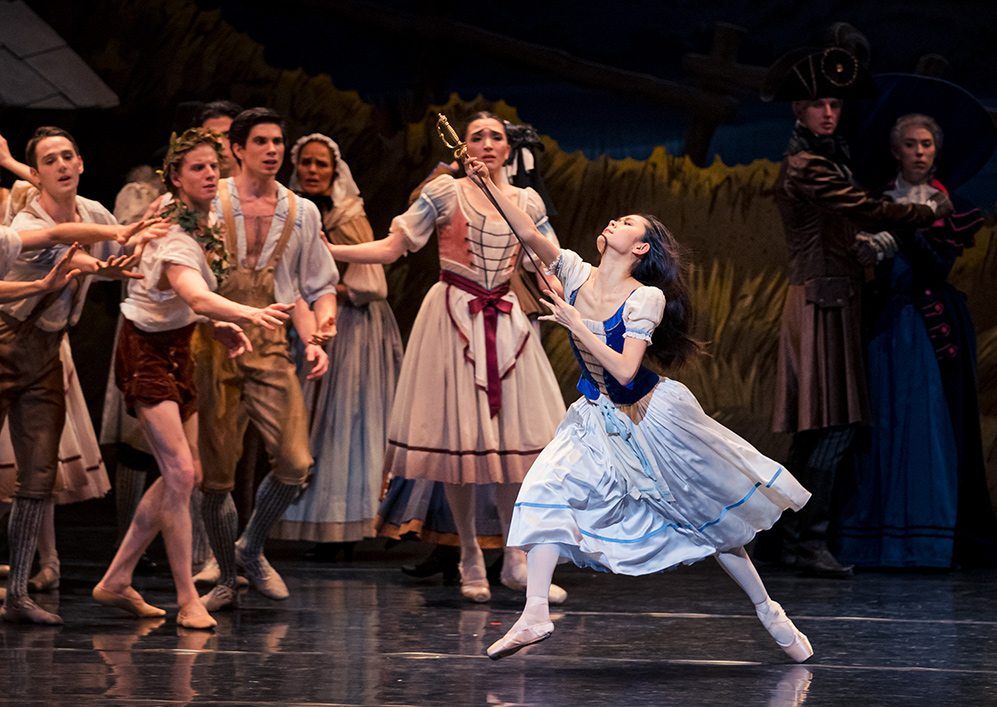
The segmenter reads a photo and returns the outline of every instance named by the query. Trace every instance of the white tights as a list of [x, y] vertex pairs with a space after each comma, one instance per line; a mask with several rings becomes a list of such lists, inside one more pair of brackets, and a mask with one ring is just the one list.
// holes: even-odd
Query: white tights
[[560, 557], [560, 552], [558, 546], [554, 544], [542, 544], [533, 546], [527, 553], [527, 576], [526, 605], [522, 614], [514, 628], [529, 626], [550, 621], [548, 595], [551, 586], [552, 576]]
[[[476, 484], [456, 484], [444, 483], [445, 492], [457, 529], [460, 543], [462, 570], [465, 580], [469, 582], [486, 582], [484, 562], [477, 540], [476, 513]], [[496, 499], [496, 506], [502, 527], [503, 539], [507, 539], [515, 501], [519, 491], [519, 484], [496, 484], [494, 488]], [[517, 571], [524, 564], [522, 551], [517, 548], [506, 548], [503, 566], [503, 576], [513, 576], [521, 574], [521, 570]], [[518, 577], [521, 581], [526, 578]]]
[[[548, 593], [554, 570], [558, 562], [560, 555], [557, 545], [551, 544], [534, 545], [527, 554], [527, 604], [517, 624], [528, 625], [549, 621]], [[763, 583], [743, 546], [733, 550], [719, 552], [715, 556], [719, 564], [747, 595], [756, 608], [760, 605], [767, 605], [770, 600]]]
[[754, 566], [743, 546], [732, 550], [719, 552], [714, 556], [723, 569], [742, 589], [748, 596], [753, 604], [757, 605], [769, 601], [769, 596]]

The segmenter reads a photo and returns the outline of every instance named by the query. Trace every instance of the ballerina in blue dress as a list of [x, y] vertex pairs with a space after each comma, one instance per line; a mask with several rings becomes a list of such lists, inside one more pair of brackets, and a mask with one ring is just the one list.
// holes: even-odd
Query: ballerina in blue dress
[[[516, 503], [507, 544], [528, 551], [527, 603], [522, 615], [504, 637], [487, 648], [488, 657], [499, 659], [551, 636], [554, 627], [549, 618], [548, 589], [556, 563], [565, 561], [619, 574], [644, 575], [713, 556], [750, 598], [763, 625], [792, 659], [802, 662], [814, 653], [806, 636], [797, 630], [778, 603], [771, 600], [744, 548], [759, 530], [770, 528], [786, 508], [800, 509], [811, 495], [782, 467], [707, 415], [683, 384], [657, 375], [641, 364], [646, 353], [667, 368], [677, 366], [700, 347], [689, 335], [690, 304], [675, 239], [655, 217], [632, 214], [610, 222], [598, 238], [601, 265], [594, 267], [569, 250], [559, 250], [536, 231], [528, 215], [492, 189], [515, 230], [562, 284], [567, 301], [548, 291], [552, 313], [544, 318], [567, 327], [582, 373], [578, 388], [584, 395], [569, 408], [555, 435], [528, 472]], [[472, 159], [467, 168], [487, 178], [487, 171]]]

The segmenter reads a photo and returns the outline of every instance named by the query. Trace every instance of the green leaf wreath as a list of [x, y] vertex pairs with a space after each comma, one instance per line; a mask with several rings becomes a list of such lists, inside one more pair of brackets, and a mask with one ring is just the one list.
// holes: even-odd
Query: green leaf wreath
[[218, 222], [214, 226], [208, 225], [208, 215], [200, 211], [191, 209], [178, 199], [169, 203], [161, 214], [162, 217], [177, 225], [193, 237], [202, 247], [211, 270], [220, 285], [227, 274], [230, 267], [227, 251], [224, 240], [224, 228], [222, 223]]

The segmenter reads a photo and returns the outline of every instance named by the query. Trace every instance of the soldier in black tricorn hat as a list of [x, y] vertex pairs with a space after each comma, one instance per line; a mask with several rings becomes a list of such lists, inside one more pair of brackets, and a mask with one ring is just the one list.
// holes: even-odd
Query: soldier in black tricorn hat
[[868, 402], [860, 332], [860, 294], [863, 272], [854, 251], [856, 233], [861, 229], [875, 232], [896, 225], [926, 226], [952, 210], [945, 196], [929, 205], [889, 203], [877, 199], [852, 181], [845, 141], [836, 134], [844, 99], [874, 98], [877, 88], [866, 68], [846, 49], [831, 47], [824, 49], [799, 49], [783, 57], [771, 68], [762, 90], [762, 100], [791, 101], [797, 121], [776, 184], [776, 200], [783, 220], [789, 255], [789, 285], [780, 335], [774, 431], [794, 433], [786, 468], [814, 495], [800, 512], [783, 517], [781, 561], [813, 576], [849, 577], [852, 569], [841, 565], [828, 549], [827, 538], [836, 470], [849, 451], [858, 425], [868, 420]]

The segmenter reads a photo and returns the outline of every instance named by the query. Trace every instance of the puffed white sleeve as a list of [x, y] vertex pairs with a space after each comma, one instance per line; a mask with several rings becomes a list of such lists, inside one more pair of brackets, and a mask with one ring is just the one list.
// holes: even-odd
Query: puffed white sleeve
[[419, 250], [427, 243], [438, 223], [448, 220], [454, 212], [457, 197], [456, 192], [457, 186], [452, 176], [441, 175], [424, 186], [419, 196], [406, 211], [393, 219], [389, 230], [389, 234], [399, 234], [404, 242], [406, 253]]
[[288, 271], [288, 259], [282, 260], [278, 271], [279, 275], [288, 274], [287, 278], [275, 277], [275, 293], [277, 301], [285, 303], [293, 303], [299, 294], [311, 307], [322, 295], [335, 293], [339, 278], [338, 269], [327, 247], [327, 242], [321, 235], [322, 225], [320, 212], [313, 202], [301, 198], [298, 202], [302, 217], [302, 227], [300, 233], [301, 244], [297, 262], [293, 274]]
[[169, 300], [176, 296], [176, 292], [170, 288], [160, 290], [155, 284], [161, 282], [165, 265], [170, 264], [183, 266], [194, 270], [200, 274], [209, 288], [214, 291], [217, 287], [217, 281], [207, 262], [201, 246], [192, 238], [186, 235], [179, 226], [173, 226], [166, 236], [144, 251], [140, 270], [145, 276], [145, 281], [150, 284], [147, 295], [150, 300], [160, 302]]
[[16, 231], [10, 228], [4, 226], [0, 226], [0, 278], [4, 277], [19, 256], [22, 249], [22, 242]]
[[[525, 188], [524, 192], [525, 200], [524, 211], [530, 216], [539, 232], [556, 247], [561, 248], [558, 239], [549, 221], [544, 202], [538, 193], [533, 188]], [[523, 260], [523, 267], [530, 272], [535, 271], [530, 258], [526, 256]], [[531, 254], [538, 264], [542, 266], [532, 249], [525, 249]]]
[[570, 299], [570, 295], [575, 291], [588, 279], [592, 266], [584, 261], [576, 252], [566, 249], [561, 249], [557, 258], [548, 269], [548, 273], [558, 278], [562, 284], [566, 299]]
[[662, 291], [656, 287], [642, 286], [635, 291], [628, 299], [625, 305], [623, 315], [625, 330], [624, 336], [644, 340], [650, 344], [654, 330], [661, 321], [666, 303], [666, 299]]

